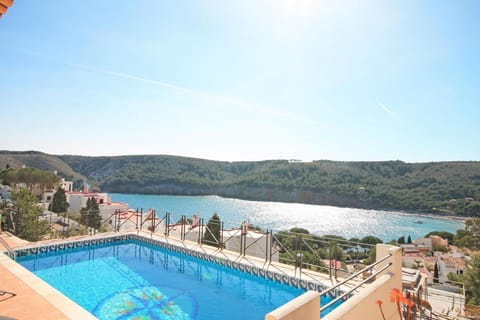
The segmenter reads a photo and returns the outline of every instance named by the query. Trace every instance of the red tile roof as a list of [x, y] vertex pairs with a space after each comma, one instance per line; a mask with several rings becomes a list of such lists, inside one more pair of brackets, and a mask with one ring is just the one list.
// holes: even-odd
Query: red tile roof
[[4, 14], [6, 14], [7, 11], [10, 6], [12, 6], [13, 2], [13, 0], [0, 0], [0, 20]]

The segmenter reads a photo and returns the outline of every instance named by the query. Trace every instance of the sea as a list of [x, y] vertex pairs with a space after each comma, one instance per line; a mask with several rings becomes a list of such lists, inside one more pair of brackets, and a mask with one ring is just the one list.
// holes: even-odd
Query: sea
[[250, 224], [275, 231], [286, 230], [296, 227], [307, 229], [310, 233], [318, 235], [339, 235], [348, 239], [353, 237], [360, 238], [371, 235], [379, 238], [386, 242], [404, 236], [405, 240], [409, 235], [413, 239], [424, 237], [428, 233], [432, 231], [446, 231], [454, 233], [459, 229], [464, 229], [465, 225], [464, 221], [433, 216], [391, 211], [373, 210], [293, 203], [250, 201], [214, 196], [183, 196], [127, 194], [112, 193], [112, 201], [128, 203], [129, 208], [146, 210], [155, 209], [159, 218], [168, 211], [174, 218], [183, 215], [190, 217], [197, 214], [206, 221], [216, 212], [227, 228], [238, 227], [245, 219]]

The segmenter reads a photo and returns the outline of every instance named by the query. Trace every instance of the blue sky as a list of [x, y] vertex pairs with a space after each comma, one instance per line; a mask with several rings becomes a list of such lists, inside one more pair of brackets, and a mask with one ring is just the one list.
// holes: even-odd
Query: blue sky
[[16, 1], [0, 22], [0, 117], [2, 128], [0, 150], [35, 150], [56, 154], [103, 155], [142, 154], [170, 154], [229, 161], [270, 159], [397, 160], [412, 162], [451, 160], [480, 160], [479, 134], [480, 102], [480, 3], [476, 1], [324, 1], [302, 0], [180, 1], [141, 0], [133, 1], [104, 0], [63, 1]]

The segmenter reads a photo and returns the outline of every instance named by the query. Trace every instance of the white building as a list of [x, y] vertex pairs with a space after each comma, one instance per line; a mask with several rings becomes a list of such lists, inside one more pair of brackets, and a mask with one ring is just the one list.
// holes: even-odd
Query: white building
[[61, 188], [66, 192], [72, 192], [73, 190], [73, 182], [71, 181], [66, 181], [63, 177], [59, 183], [59, 188]]
[[111, 197], [107, 193], [87, 192], [66, 192], [67, 200], [68, 204], [69, 202], [69, 206], [68, 213], [80, 213], [81, 208], [86, 207], [88, 199], [94, 198], [99, 205], [99, 206], [105, 204], [111, 203]]

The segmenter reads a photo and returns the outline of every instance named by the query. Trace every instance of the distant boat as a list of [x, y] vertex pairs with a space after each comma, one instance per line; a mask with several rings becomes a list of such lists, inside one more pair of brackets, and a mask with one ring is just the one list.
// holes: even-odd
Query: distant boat
[[419, 219], [420, 220], [415, 220], [415, 223], [419, 224], [423, 224], [423, 221]]

